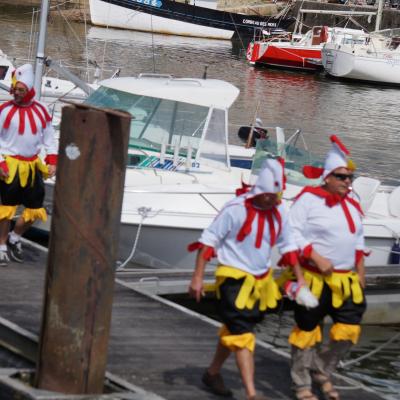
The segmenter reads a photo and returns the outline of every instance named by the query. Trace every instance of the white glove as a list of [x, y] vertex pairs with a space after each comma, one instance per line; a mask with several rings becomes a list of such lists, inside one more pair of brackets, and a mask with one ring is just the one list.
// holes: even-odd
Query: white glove
[[285, 284], [284, 289], [289, 299], [294, 300], [300, 305], [304, 306], [307, 308], [313, 308], [317, 307], [319, 303], [318, 300], [312, 293], [306, 285], [299, 286], [297, 282], [290, 281]]
[[297, 291], [296, 295], [295, 300], [299, 305], [303, 305], [307, 308], [314, 308], [318, 306], [319, 302], [317, 298], [315, 297], [307, 286], [303, 285]]

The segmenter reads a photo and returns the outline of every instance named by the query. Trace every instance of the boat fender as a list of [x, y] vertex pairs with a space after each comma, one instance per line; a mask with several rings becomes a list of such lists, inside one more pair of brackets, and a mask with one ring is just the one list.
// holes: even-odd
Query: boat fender
[[400, 238], [397, 238], [392, 247], [389, 259], [389, 264], [400, 264]]
[[326, 43], [328, 40], [328, 28], [327, 26], [323, 26], [321, 29], [320, 36], [320, 42], [322, 43]]
[[246, 56], [246, 57], [248, 61], [252, 61], [253, 51], [254, 46], [254, 42], [250, 42], [247, 49]]

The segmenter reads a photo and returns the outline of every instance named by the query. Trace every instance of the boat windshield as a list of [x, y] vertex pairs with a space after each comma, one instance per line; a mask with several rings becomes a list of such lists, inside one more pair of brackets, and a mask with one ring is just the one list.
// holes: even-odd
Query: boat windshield
[[256, 176], [258, 174], [263, 162], [268, 158], [274, 158], [281, 157], [285, 159], [285, 171], [288, 182], [293, 184], [302, 186], [309, 185], [317, 185], [321, 181], [318, 179], [309, 179], [304, 176], [302, 172], [304, 165], [311, 165], [317, 167], [323, 167], [324, 163], [319, 157], [306, 150], [291, 144], [279, 143], [270, 139], [261, 139], [257, 141], [256, 150], [252, 165], [252, 175]]
[[98, 107], [116, 109], [129, 112], [133, 117], [131, 121], [129, 147], [145, 150], [160, 151], [162, 144], [166, 145], [166, 153], [173, 154], [174, 148], [178, 145], [180, 149], [180, 155], [185, 155], [189, 146], [194, 153], [198, 150], [209, 111], [208, 107], [175, 101], [133, 94], [102, 86], [89, 96], [85, 103]]

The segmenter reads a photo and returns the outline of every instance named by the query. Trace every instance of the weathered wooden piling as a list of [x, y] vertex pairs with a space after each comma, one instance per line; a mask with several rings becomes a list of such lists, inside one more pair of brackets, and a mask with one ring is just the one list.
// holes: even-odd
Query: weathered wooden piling
[[63, 107], [58, 167], [54, 196], [54, 208], [46, 278], [45, 291], [36, 379], [37, 388], [70, 394], [86, 394], [101, 393], [103, 389], [110, 325], [120, 220], [131, 115], [122, 112], [95, 109], [87, 106], [78, 105]]

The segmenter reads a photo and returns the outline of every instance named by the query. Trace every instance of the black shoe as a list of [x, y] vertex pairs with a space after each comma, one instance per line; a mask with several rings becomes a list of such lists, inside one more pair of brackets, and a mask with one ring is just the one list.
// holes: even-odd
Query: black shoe
[[6, 250], [0, 250], [0, 267], [7, 267], [10, 261], [9, 257]]
[[24, 261], [24, 257], [22, 248], [22, 244], [21, 241], [17, 241], [16, 243], [12, 243], [8, 240], [7, 244], [10, 257], [13, 261], [15, 261], [19, 263], [21, 263]]
[[227, 388], [226, 387], [223, 380], [222, 376], [219, 374], [214, 375], [210, 375], [206, 369], [202, 377], [202, 380], [203, 384], [209, 388], [211, 392], [217, 395], [221, 396], [228, 397], [232, 396], [232, 391]]

